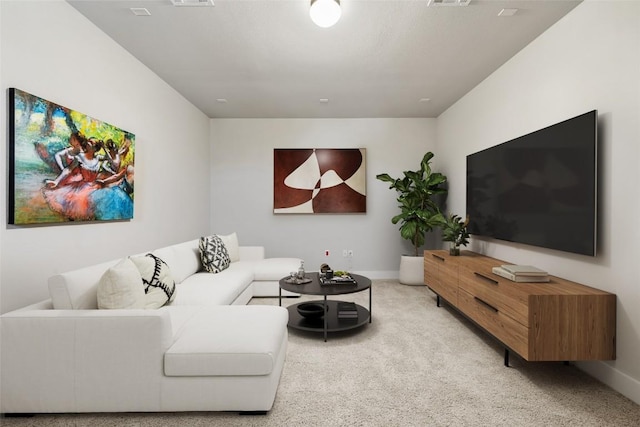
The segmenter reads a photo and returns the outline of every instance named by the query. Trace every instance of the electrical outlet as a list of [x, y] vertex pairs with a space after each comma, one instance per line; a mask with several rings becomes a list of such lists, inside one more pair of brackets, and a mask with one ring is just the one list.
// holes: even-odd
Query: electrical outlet
[[329, 257], [330, 255], [330, 250], [325, 250], [324, 255], [326, 256], [324, 257]]
[[343, 257], [347, 257], [348, 255], [348, 251], [347, 249], [343, 249]]
[[349, 249], [347, 252], [347, 256], [349, 257], [353, 257], [354, 253], [353, 254], [353, 250]]

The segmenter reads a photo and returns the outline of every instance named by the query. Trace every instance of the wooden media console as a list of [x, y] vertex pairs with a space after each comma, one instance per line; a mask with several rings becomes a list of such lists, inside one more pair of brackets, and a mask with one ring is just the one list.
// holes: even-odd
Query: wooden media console
[[424, 251], [424, 282], [437, 296], [438, 307], [443, 299], [502, 343], [505, 347], [505, 365], [509, 365], [509, 351], [513, 351], [528, 361], [556, 361], [611, 360], [616, 359], [616, 295], [552, 276], [548, 283], [525, 283], [515, 282], [492, 273], [492, 267], [510, 263], [464, 250], [460, 256], [450, 256], [447, 250]]

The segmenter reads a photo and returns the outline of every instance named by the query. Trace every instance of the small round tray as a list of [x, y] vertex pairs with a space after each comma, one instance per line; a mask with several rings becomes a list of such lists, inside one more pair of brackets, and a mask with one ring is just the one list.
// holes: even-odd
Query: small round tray
[[288, 278], [284, 280], [284, 281], [289, 284], [303, 284], [310, 283], [312, 280], [309, 278], [302, 278], [304, 279], [296, 278]]

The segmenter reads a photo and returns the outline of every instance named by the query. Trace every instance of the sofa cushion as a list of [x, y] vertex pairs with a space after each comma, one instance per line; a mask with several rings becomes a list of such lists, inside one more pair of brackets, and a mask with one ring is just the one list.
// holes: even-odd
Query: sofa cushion
[[254, 281], [268, 281], [279, 280], [288, 275], [293, 271], [297, 271], [301, 263], [301, 259], [297, 258], [268, 258], [254, 263]]
[[138, 269], [134, 263], [129, 259], [125, 258], [109, 269], [105, 272], [98, 283], [97, 294], [97, 300], [98, 308], [103, 309], [125, 309], [144, 308], [145, 304], [145, 296], [142, 278]]
[[156, 255], [150, 253], [144, 256], [135, 256], [130, 258], [140, 272], [142, 279], [143, 287], [145, 295], [145, 308], [158, 308], [175, 299], [175, 282], [173, 278], [168, 264]]
[[239, 251], [239, 245], [237, 235], [235, 232], [228, 235], [218, 235], [222, 241], [229, 255], [230, 262], [236, 262], [240, 260]]
[[253, 273], [249, 270], [236, 270], [228, 269], [220, 273], [214, 274], [203, 272], [197, 273], [189, 277], [177, 286], [176, 299], [170, 304], [174, 306], [185, 305], [228, 305], [233, 303], [251, 284], [253, 280]]
[[154, 250], [151, 252], [166, 262], [170, 269], [176, 283], [179, 283], [191, 275], [202, 269], [200, 258], [199, 243], [198, 238], [190, 241], [169, 246]]
[[297, 272], [301, 262], [301, 259], [297, 258], [268, 258], [256, 261], [241, 261], [231, 264], [230, 269], [236, 270], [239, 269], [251, 271], [254, 275], [254, 281], [278, 281], [284, 277], [288, 276], [292, 272]]
[[201, 237], [199, 245], [201, 261], [204, 269], [210, 273], [218, 273], [229, 267], [230, 261], [229, 254], [221, 238], [215, 234], [211, 236]]
[[118, 259], [54, 275], [49, 278], [48, 283], [49, 291], [54, 309], [60, 310], [79, 309], [97, 309], [97, 292], [98, 284], [102, 276], [107, 269], [118, 263], [121, 259]]
[[255, 305], [257, 306], [223, 306], [202, 310], [189, 319], [182, 329], [182, 333], [165, 353], [164, 362], [164, 371], [166, 376], [249, 376], [270, 374], [274, 368], [284, 338], [287, 333], [288, 311], [283, 307]]

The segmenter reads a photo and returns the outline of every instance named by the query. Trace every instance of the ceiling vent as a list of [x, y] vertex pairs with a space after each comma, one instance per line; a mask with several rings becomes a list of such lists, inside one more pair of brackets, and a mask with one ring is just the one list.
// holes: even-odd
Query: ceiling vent
[[175, 6], [185, 7], [192, 6], [190, 7], [197, 6], [214, 6], [214, 4], [213, 0], [171, 0], [172, 4]]
[[472, 0], [429, 0], [428, 6], [468, 6], [471, 1]]

